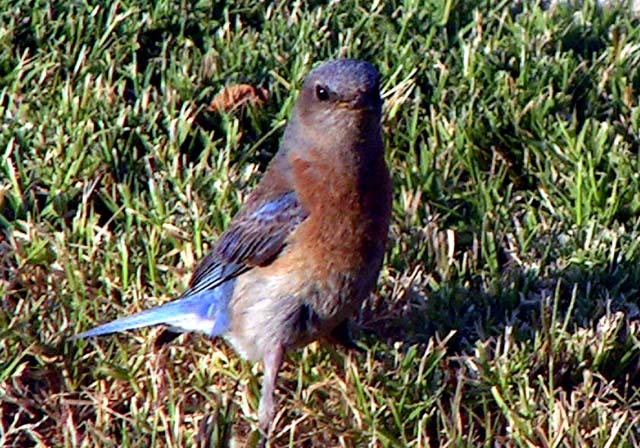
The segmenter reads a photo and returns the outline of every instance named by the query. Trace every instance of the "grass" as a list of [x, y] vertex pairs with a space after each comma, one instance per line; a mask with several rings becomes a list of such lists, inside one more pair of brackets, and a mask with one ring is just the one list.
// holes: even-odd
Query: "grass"
[[[379, 287], [359, 315], [360, 338], [368, 353], [356, 354], [314, 344], [290, 356], [279, 381], [280, 412], [274, 446], [419, 447], [431, 446], [624, 447], [640, 445], [640, 70], [640, 26], [624, 9], [599, 9], [590, 1], [576, 9], [561, 5], [549, 11], [525, 1], [519, 14], [510, 1], [298, 2], [260, 6], [250, 2], [34, 2], [0, 1], [0, 446], [219, 446], [255, 442], [260, 368], [239, 359], [224, 343], [189, 334], [166, 346], [155, 345], [156, 329], [71, 344], [65, 338], [98, 323], [159, 304], [181, 293], [196, 263], [232, 217], [276, 150], [302, 77], [318, 62], [338, 56], [371, 60], [381, 71], [385, 100], [384, 128], [395, 189], [391, 240]], [[239, 82], [267, 88], [268, 102], [227, 113], [206, 111], [217, 91]]]

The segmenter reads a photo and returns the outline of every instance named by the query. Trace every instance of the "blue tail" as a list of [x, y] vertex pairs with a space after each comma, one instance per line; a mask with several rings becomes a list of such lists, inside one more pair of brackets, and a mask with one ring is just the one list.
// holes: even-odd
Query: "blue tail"
[[161, 306], [144, 311], [104, 324], [72, 337], [71, 340], [81, 339], [150, 326], [164, 324], [180, 331], [202, 332], [211, 337], [219, 336], [229, 328], [229, 314], [228, 305], [233, 292], [235, 281], [228, 281], [213, 289], [202, 291], [179, 299]]

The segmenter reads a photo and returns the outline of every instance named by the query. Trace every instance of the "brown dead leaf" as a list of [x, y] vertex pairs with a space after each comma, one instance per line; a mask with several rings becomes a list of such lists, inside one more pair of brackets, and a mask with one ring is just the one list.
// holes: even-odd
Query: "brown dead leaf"
[[237, 85], [229, 86], [222, 89], [215, 97], [207, 109], [209, 112], [222, 111], [229, 111], [237, 108], [249, 103], [260, 105], [264, 103], [268, 97], [268, 91], [261, 87], [255, 87], [245, 84], [239, 84]]

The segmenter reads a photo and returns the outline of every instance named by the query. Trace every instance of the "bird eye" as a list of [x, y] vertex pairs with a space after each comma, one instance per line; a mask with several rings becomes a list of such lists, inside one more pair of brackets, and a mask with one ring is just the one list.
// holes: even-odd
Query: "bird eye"
[[329, 94], [329, 90], [325, 87], [321, 85], [317, 85], [316, 88], [316, 97], [321, 101], [326, 101], [328, 100], [330, 96]]

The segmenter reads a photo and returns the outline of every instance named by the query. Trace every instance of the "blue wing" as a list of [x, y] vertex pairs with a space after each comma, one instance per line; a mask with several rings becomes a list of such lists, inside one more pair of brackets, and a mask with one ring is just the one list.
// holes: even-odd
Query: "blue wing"
[[189, 287], [179, 299], [158, 307], [148, 310], [102, 325], [83, 333], [76, 335], [72, 339], [85, 338], [161, 324], [167, 325], [178, 331], [195, 331], [204, 333], [212, 337], [220, 335], [227, 330], [229, 323], [228, 305], [233, 293], [236, 277], [255, 267], [269, 264], [284, 248], [288, 235], [309, 215], [299, 203], [295, 192], [287, 192], [267, 201], [260, 201], [258, 197], [250, 197], [245, 208], [234, 219], [227, 230], [223, 233], [215, 246], [196, 269], [190, 282]]
[[249, 207], [241, 211], [222, 235], [214, 248], [203, 260], [194, 273], [190, 282], [190, 288], [187, 293], [213, 288], [228, 279], [234, 277], [255, 266], [261, 266], [269, 264], [280, 252], [284, 246], [287, 236], [309, 215], [299, 203], [296, 194], [292, 192], [286, 192], [269, 201], [257, 204], [250, 198], [247, 202]]

